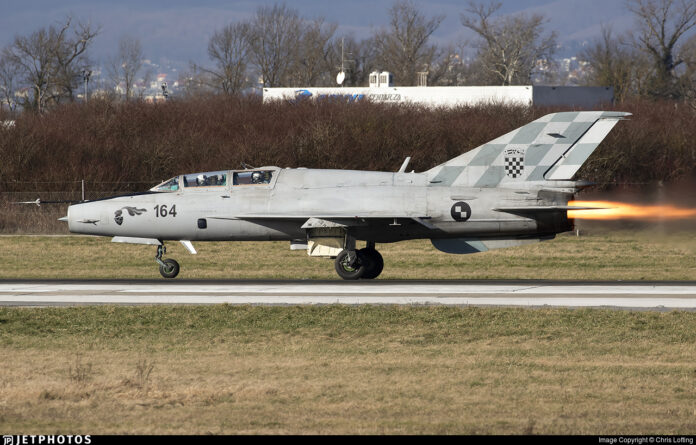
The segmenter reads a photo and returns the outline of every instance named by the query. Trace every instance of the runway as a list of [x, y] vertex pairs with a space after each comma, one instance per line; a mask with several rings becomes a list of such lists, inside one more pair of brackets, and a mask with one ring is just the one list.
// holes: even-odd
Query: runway
[[78, 281], [72, 280], [0, 280], [0, 306], [58, 306], [114, 304], [122, 305], [159, 304], [297, 305], [343, 304], [487, 306], [554, 307], [604, 307], [649, 310], [696, 310], [696, 282], [573, 282], [551, 281], [395, 281], [379, 280], [368, 282], [319, 281], [189, 280], [111, 280], [107, 281], [95, 280]]

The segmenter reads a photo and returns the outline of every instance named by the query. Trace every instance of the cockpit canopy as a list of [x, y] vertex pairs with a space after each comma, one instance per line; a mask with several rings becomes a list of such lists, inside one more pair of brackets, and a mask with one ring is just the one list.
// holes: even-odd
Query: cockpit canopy
[[178, 176], [165, 181], [149, 190], [153, 191], [166, 192], [170, 192], [179, 190], [179, 178]]
[[229, 177], [231, 176], [233, 186], [270, 184], [276, 170], [263, 168], [261, 169], [238, 171], [219, 171], [188, 174], [175, 177], [161, 183], [149, 190], [157, 192], [173, 192], [178, 191], [183, 187], [184, 189], [200, 187], [212, 187], [227, 186]]
[[267, 170], [257, 170], [253, 171], [234, 172], [233, 181], [233, 185], [261, 184], [268, 184], [271, 182], [273, 171]]
[[217, 171], [219, 172], [210, 172], [189, 174], [183, 175], [183, 183], [184, 187], [199, 187], [222, 186], [227, 185], [227, 172]]

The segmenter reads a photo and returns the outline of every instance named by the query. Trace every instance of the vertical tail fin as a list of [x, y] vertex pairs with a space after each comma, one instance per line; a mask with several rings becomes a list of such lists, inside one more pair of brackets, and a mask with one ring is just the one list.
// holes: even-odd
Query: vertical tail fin
[[577, 171], [618, 121], [630, 115], [629, 112], [566, 112], [549, 114], [434, 168], [427, 172], [432, 185], [446, 186], [494, 187], [503, 185], [512, 186], [519, 182], [554, 180], [570, 180]]

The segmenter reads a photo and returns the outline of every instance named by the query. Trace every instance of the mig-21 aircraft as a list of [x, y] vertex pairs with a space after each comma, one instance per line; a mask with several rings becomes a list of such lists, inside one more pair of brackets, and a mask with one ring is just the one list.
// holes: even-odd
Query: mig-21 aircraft
[[408, 157], [397, 172], [386, 172], [267, 167], [185, 174], [174, 177], [144, 192], [70, 205], [66, 218], [70, 232], [114, 237], [114, 242], [156, 245], [156, 259], [162, 277], [175, 278], [179, 272], [179, 265], [174, 259], [164, 259], [166, 241], [180, 241], [192, 254], [196, 253], [192, 241], [253, 241], [288, 240], [292, 249], [306, 249], [309, 256], [335, 258], [335, 270], [343, 279], [375, 279], [382, 271], [384, 263], [376, 244], [426, 238], [439, 250], [453, 254], [467, 254], [537, 242], [554, 238], [557, 233], [573, 230], [573, 221], [567, 217], [567, 210], [588, 208], [568, 206], [568, 202], [587, 182], [573, 180], [574, 175], [618, 121], [628, 117], [628, 112], [564, 112], [547, 115], [422, 173], [406, 172]]

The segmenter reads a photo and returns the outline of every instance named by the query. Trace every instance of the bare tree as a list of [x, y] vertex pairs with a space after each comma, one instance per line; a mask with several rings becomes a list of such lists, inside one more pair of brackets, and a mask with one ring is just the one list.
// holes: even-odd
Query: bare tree
[[437, 46], [427, 44], [430, 37], [444, 19], [443, 14], [429, 19], [418, 10], [413, 2], [406, 0], [398, 0], [393, 4], [388, 13], [390, 22], [389, 27], [376, 33], [373, 40], [376, 48], [376, 60], [382, 67], [394, 73], [396, 83], [403, 85], [417, 85], [417, 72], [429, 71], [438, 55]]
[[[80, 24], [73, 27], [71, 18], [67, 18], [60, 28], [53, 26], [39, 29], [28, 36], [16, 36], [13, 42], [3, 50], [3, 57], [19, 68], [23, 82], [31, 89], [32, 93], [23, 105], [27, 108], [43, 111], [46, 103], [57, 102], [64, 98], [73, 100], [74, 92], [79, 85], [80, 73], [88, 64], [86, 57], [86, 52], [93, 39], [99, 32], [88, 25]], [[71, 30], [73, 35], [68, 35]]]
[[82, 71], [92, 63], [88, 60], [86, 52], [93, 39], [97, 36], [99, 30], [93, 28], [88, 24], [79, 23], [72, 28], [72, 37], [68, 37], [68, 33], [71, 28], [71, 19], [68, 17], [65, 24], [57, 35], [55, 35], [55, 54], [57, 71], [56, 74], [56, 83], [62, 91], [62, 96], [67, 98], [72, 101], [75, 97], [75, 91], [79, 88], [82, 78]]
[[124, 36], [119, 41], [117, 53], [111, 60], [108, 67], [108, 74], [115, 86], [118, 87], [123, 84], [123, 93], [126, 100], [129, 100], [136, 96], [136, 81], [138, 73], [142, 70], [144, 56], [141, 43], [136, 37]]
[[227, 94], [236, 94], [240, 92], [249, 84], [248, 79], [249, 74], [248, 61], [250, 53], [250, 44], [252, 34], [250, 24], [245, 22], [226, 25], [222, 30], [214, 32], [209, 42], [208, 49], [208, 54], [215, 64], [215, 69], [198, 68], [209, 75], [199, 78], [203, 81], [209, 83], [213, 89], [222, 91]]
[[24, 107], [34, 109], [41, 112], [49, 85], [51, 75], [55, 70], [51, 41], [48, 30], [44, 28], [33, 33], [29, 36], [16, 36], [13, 43], [3, 50], [3, 58], [12, 64], [18, 67], [21, 73], [23, 82], [31, 88], [33, 95], [25, 100]]
[[259, 8], [251, 22], [251, 59], [259, 73], [264, 87], [278, 87], [287, 83], [293, 65], [298, 56], [302, 31], [302, 21], [296, 10], [284, 6], [275, 5], [271, 7], [265, 6]]
[[298, 58], [292, 69], [296, 85], [315, 86], [330, 85], [332, 78], [332, 39], [337, 27], [337, 24], [326, 24], [323, 18], [319, 18], [304, 24], [298, 50]]
[[487, 5], [469, 2], [466, 12], [461, 15], [462, 24], [476, 33], [481, 40], [478, 46], [478, 59], [480, 63], [490, 75], [491, 80], [503, 85], [526, 84], [531, 83], [531, 76], [536, 66], [538, 61], [549, 61], [556, 46], [556, 32], [543, 35], [544, 16], [536, 14], [529, 17], [523, 13], [492, 19], [493, 14], [500, 9], [502, 3], [492, 2]]
[[653, 85], [650, 92], [651, 96], [677, 98], [680, 94], [677, 77], [675, 69], [685, 61], [679, 53], [679, 43], [684, 34], [696, 25], [696, 3], [692, 0], [627, 0], [627, 6], [636, 16], [638, 27], [634, 43], [637, 48], [647, 54], [653, 62], [654, 74], [652, 81]]
[[684, 59], [684, 64], [686, 67], [684, 74], [680, 78], [680, 88], [683, 92], [684, 98], [692, 109], [696, 110], [696, 34], [689, 39], [685, 43], [680, 51]]
[[197, 97], [219, 91], [219, 86], [208, 70], [204, 70], [198, 65], [190, 62], [188, 71], [180, 72], [178, 82], [183, 96], [192, 97]]
[[459, 45], [450, 44], [444, 50], [440, 56], [435, 62], [428, 76], [428, 84], [443, 86], [455, 86], [462, 85], [470, 81], [468, 72], [470, 68], [463, 55], [467, 52], [464, 46], [461, 42]]
[[19, 73], [18, 68], [12, 61], [0, 54], [0, 109], [4, 104], [11, 112], [15, 110], [17, 105], [15, 97], [18, 87], [18, 81]]
[[641, 83], [638, 78], [642, 68], [646, 67], [645, 58], [613, 35], [610, 27], [602, 27], [602, 38], [581, 52], [580, 57], [590, 63], [590, 69], [585, 81], [588, 85], [613, 87], [616, 102], [622, 102], [630, 96], [637, 94], [637, 89]]

